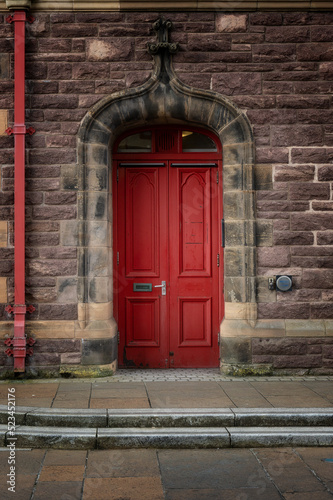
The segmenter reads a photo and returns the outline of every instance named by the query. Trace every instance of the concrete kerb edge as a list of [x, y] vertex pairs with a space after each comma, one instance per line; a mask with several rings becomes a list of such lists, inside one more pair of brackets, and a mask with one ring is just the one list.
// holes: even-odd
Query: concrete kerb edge
[[[214, 427], [260, 427], [293, 426], [297, 427], [304, 426], [333, 426], [333, 408], [228, 408], [156, 409], [80, 409], [79, 413], [76, 409], [17, 407], [15, 415], [17, 425], [22, 426], [41, 427], [84, 428], [136, 428], [153, 427], [184, 428], [188, 427], [195, 428]], [[8, 424], [8, 410], [6, 405], [0, 405], [0, 424]]]
[[319, 427], [315, 429], [308, 427], [303, 428], [293, 427], [260, 428], [256, 427], [248, 428], [214, 428], [186, 429], [182, 428], [164, 429], [139, 429], [135, 428], [119, 429], [106, 429], [54, 428], [18, 427], [15, 434], [16, 440], [9, 436], [6, 426], [0, 426], [0, 434], [3, 445], [7, 447], [14, 442], [16, 447], [23, 448], [84, 449], [146, 448], [233, 448], [300, 446], [333, 446], [333, 428]]

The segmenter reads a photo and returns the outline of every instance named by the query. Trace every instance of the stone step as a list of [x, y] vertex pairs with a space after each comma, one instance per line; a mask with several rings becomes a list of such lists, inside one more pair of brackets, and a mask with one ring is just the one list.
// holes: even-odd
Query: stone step
[[[208, 408], [178, 409], [72, 409], [17, 407], [15, 413], [16, 425], [53, 427], [100, 428], [178, 428], [251, 427], [306, 426], [310, 427], [319, 426], [329, 427], [333, 425], [333, 408], [232, 408], [214, 409]], [[7, 406], [0, 404], [0, 424], [7, 425], [9, 416]]]
[[8, 431], [8, 427], [0, 424], [0, 446], [10, 449], [26, 448], [81, 449], [150, 448], [184, 449], [197, 448], [245, 448], [286, 446], [291, 447], [316, 446], [333, 446], [333, 427], [226, 427], [176, 428], [94, 428], [17, 426], [14, 436]]

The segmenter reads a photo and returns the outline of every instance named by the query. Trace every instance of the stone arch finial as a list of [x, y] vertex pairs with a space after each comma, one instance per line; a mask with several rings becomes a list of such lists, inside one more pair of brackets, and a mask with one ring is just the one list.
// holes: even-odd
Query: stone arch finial
[[151, 55], [155, 55], [163, 50], [167, 50], [171, 55], [177, 52], [179, 48], [179, 43], [169, 43], [169, 30], [171, 30], [173, 26], [172, 22], [163, 18], [159, 18], [153, 25], [153, 28], [157, 35], [157, 43], [147, 43], [148, 50]]

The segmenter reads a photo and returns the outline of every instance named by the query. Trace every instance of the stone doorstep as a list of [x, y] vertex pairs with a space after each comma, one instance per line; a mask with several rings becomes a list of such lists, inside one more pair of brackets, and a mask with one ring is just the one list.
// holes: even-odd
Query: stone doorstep
[[[310, 426], [315, 427], [322, 426], [333, 427], [333, 408], [239, 408], [213, 409], [209, 408], [191, 409], [118, 409], [82, 409], [78, 410], [68, 409], [47, 408], [43, 409], [30, 407], [17, 407], [15, 413], [16, 425], [38, 427], [53, 427], [90, 429], [95, 428], [168, 428], [241, 427], [260, 427], [293, 426], [297, 427]], [[8, 410], [6, 405], [0, 405], [0, 424], [8, 424]]]
[[15, 446], [15, 448], [44, 448], [77, 450], [82, 449], [149, 448], [179, 449], [202, 448], [235, 448], [293, 446], [333, 446], [333, 429], [328, 427], [276, 427], [270, 428], [266, 427], [234, 428], [230, 427], [218, 428], [180, 428], [138, 429], [134, 428], [120, 429], [88, 429], [74, 428], [28, 427], [20, 426], [16, 428], [15, 439], [8, 435], [7, 426], [0, 425], [0, 447]]

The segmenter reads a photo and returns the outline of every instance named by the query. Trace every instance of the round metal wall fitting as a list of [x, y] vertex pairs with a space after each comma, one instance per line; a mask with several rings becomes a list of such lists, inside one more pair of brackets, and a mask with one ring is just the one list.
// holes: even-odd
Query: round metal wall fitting
[[280, 276], [276, 276], [276, 289], [279, 291], [284, 292], [291, 291], [292, 289], [292, 276], [284, 275], [278, 275]]

